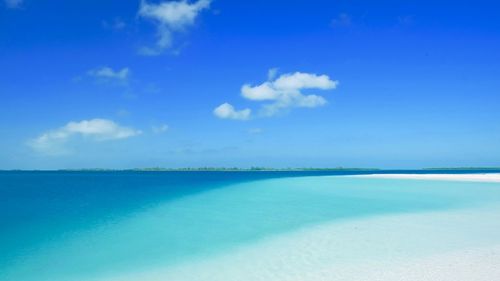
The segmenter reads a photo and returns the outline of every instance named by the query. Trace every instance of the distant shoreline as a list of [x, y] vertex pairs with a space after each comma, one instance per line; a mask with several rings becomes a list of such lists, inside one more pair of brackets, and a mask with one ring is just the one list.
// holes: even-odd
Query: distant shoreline
[[500, 167], [471, 167], [433, 168], [411, 169], [390, 169], [368, 168], [346, 168], [342, 167], [330, 168], [272, 168], [262, 167], [240, 168], [211, 167], [187, 168], [168, 168], [152, 167], [150, 168], [113, 169], [102, 168], [68, 169], [49, 169], [45, 170], [37, 169], [8, 169], [0, 170], [0, 172], [27, 171], [54, 172], [330, 172], [375, 172], [379, 174], [391, 173], [396, 174], [414, 173], [418, 174], [423, 173], [436, 174], [439, 172], [447, 173], [452, 172], [465, 173], [469, 172], [476, 173], [500, 173]]
[[94, 168], [92, 169], [58, 169], [36, 170], [37, 169], [29, 170], [18, 169], [4, 170], [0, 170], [1, 171], [58, 171], [79, 172], [77, 171], [86, 172], [275, 172], [284, 172], [288, 171], [292, 172], [297, 171], [297, 172], [304, 171], [350, 171], [358, 171], [362, 172], [364, 171], [368, 172], [373, 171], [384, 171], [376, 168], [143, 168], [121, 169], [116, 169]]

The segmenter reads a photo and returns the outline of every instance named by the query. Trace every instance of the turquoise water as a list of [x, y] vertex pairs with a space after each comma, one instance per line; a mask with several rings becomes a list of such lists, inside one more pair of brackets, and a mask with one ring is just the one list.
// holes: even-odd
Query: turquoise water
[[[480, 208], [487, 206], [500, 206], [500, 183], [486, 183], [373, 179], [331, 176], [324, 176], [332, 173], [297, 172], [291, 173], [262, 172], [250, 173], [191, 172], [182, 173], [93, 172], [0, 172], [0, 280], [98, 280], [105, 277], [172, 268], [191, 261], [210, 260], [239, 248], [253, 245], [272, 237], [279, 237], [302, 230], [328, 224], [342, 223], [375, 217]], [[479, 231], [470, 240], [480, 242], [491, 237]]]

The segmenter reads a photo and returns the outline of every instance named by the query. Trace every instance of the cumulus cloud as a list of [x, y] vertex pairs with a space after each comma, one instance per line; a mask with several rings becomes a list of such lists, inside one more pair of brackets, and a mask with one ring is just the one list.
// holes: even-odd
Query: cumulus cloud
[[169, 128], [169, 126], [165, 124], [161, 124], [163, 125], [156, 126], [152, 126], [151, 129], [154, 132], [152, 133], [158, 134], [166, 132]]
[[304, 94], [303, 90], [331, 90], [337, 88], [338, 81], [331, 80], [328, 75], [320, 75], [298, 72], [279, 75], [275, 80], [270, 77], [276, 77], [276, 74], [268, 75], [271, 79], [261, 84], [257, 85], [246, 84], [241, 87], [241, 95], [245, 98], [254, 101], [267, 101], [271, 102], [262, 106], [261, 113], [266, 116], [272, 116], [282, 109], [296, 107], [306, 107], [311, 108], [325, 105], [327, 103], [326, 99], [321, 96], [312, 94]]
[[139, 16], [153, 21], [157, 26], [157, 41], [155, 47], [145, 47], [140, 50], [140, 53], [144, 55], [158, 55], [168, 48], [172, 47], [173, 40], [172, 38], [174, 33], [186, 31], [190, 26], [194, 25], [196, 19], [200, 13], [202, 11], [209, 8], [211, 0], [201, 0], [191, 3], [186, 0], [176, 1], [170, 1], [162, 2], [157, 4], [153, 3], [149, 3], [145, 0], [142, 0], [139, 11]]
[[125, 81], [129, 78], [130, 72], [129, 68], [123, 68], [120, 70], [113, 70], [112, 68], [105, 66], [89, 71], [88, 70], [88, 75], [101, 79], [120, 81]]
[[73, 138], [80, 137], [92, 141], [105, 141], [123, 139], [129, 138], [141, 134], [141, 130], [136, 130], [132, 128], [120, 126], [120, 125], [111, 120], [103, 119], [93, 119], [89, 120], [84, 120], [77, 122], [69, 122], [64, 126], [57, 129], [46, 132], [28, 142], [28, 145], [35, 151], [47, 154], [66, 154], [68, 151], [64, 145]]
[[[255, 85], [249, 84], [244, 84], [241, 89], [241, 95], [246, 99], [261, 103], [260, 114], [261, 117], [270, 117], [286, 109], [299, 107], [308, 108], [312, 108], [325, 105], [327, 101], [324, 97], [314, 94], [307, 94], [303, 91], [314, 90], [334, 90], [338, 85], [338, 81], [332, 80], [328, 75], [319, 75], [311, 73], [296, 72], [283, 74], [278, 77], [278, 68], [273, 68], [268, 71], [268, 80], [260, 84]], [[215, 109], [214, 113], [217, 117], [222, 118], [240, 120], [245, 120], [250, 118], [251, 111], [248, 109], [236, 111], [232, 105], [225, 103]]]
[[249, 109], [237, 110], [230, 104], [228, 103], [224, 103], [219, 106], [215, 108], [213, 112], [216, 117], [223, 119], [243, 120], [247, 120], [249, 119], [251, 115], [251, 110]]
[[23, 0], [4, 0], [6, 6], [9, 8], [15, 9], [16, 8], [20, 8], [23, 3]]

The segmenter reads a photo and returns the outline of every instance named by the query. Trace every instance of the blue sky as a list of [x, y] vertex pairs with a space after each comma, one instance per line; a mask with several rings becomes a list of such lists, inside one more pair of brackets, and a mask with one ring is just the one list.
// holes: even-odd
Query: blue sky
[[500, 21], [497, 14], [500, 7], [495, 1], [262, 1], [200, 0], [196, 1], [54, 0], [1, 0], [0, 17], [0, 169], [106, 168], [212, 166], [333, 167], [357, 167], [406, 168], [454, 166], [500, 166]]

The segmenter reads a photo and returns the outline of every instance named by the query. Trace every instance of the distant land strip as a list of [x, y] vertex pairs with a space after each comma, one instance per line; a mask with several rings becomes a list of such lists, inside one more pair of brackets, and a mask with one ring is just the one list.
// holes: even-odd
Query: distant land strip
[[280, 171], [344, 171], [348, 172], [350, 171], [357, 172], [355, 171], [364, 172], [385, 172], [412, 171], [416, 172], [423, 171], [435, 172], [442, 171], [444, 172], [449, 171], [458, 171], [465, 172], [469, 171], [474, 172], [483, 171], [487, 172], [492, 171], [500, 171], [500, 167], [455, 167], [433, 168], [409, 169], [391, 169], [369, 168], [336, 167], [328, 168], [317, 168], [313, 167], [297, 168], [289, 167], [291, 168], [280, 168], [260, 167], [256, 166], [256, 167], [243, 168], [233, 167], [189, 167], [175, 168], [153, 167], [122, 169], [94, 168], [70, 169], [49, 169], [45, 170], [27, 169], [18, 169], [0, 170], [1, 171], [66, 171], [101, 172], [126, 171], [149, 172], [170, 172], [183, 171], [188, 172], [192, 171], [194, 172], [198, 171], [231, 172], [256, 172], [261, 171], [265, 172]]
[[95, 172], [104, 171], [142, 171], [146, 172], [181, 171], [226, 171], [230, 172], [235, 171], [381, 171], [377, 168], [348, 168], [344, 167], [326, 168], [316, 168], [312, 167], [302, 168], [281, 168], [259, 167], [242, 168], [234, 167], [190, 167], [174, 168], [152, 167], [146, 167], [144, 168], [116, 169], [98, 168], [67, 169], [39, 170], [24, 170], [20, 169], [2, 170], [5, 171], [97, 171]]

